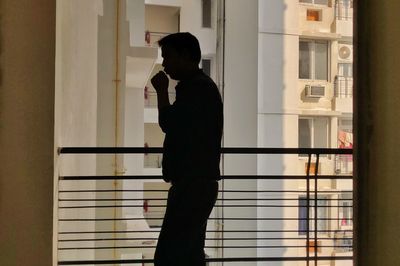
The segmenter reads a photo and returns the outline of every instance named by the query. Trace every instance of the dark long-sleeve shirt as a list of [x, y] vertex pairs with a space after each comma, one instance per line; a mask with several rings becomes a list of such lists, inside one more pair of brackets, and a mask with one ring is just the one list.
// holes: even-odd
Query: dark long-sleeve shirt
[[199, 179], [220, 180], [220, 168], [219, 170], [221, 142], [223, 127], [223, 107], [221, 97], [217, 87], [210, 77], [204, 74], [201, 69], [188, 79], [180, 81], [176, 87], [176, 100], [172, 105], [162, 108], [159, 112], [159, 124], [161, 128], [166, 134], [164, 142], [164, 151], [162, 164], [163, 170], [163, 176], [166, 181], [178, 182], [183, 179]]

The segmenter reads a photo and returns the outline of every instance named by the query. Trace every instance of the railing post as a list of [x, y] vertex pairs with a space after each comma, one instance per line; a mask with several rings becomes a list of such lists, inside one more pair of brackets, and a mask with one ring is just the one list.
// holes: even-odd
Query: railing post
[[318, 265], [318, 258], [317, 260], [318, 252], [318, 218], [317, 214], [318, 210], [318, 177], [319, 159], [320, 155], [318, 152], [316, 155], [316, 163], [314, 177], [314, 265]]
[[306, 233], [306, 256], [307, 260], [306, 261], [306, 265], [309, 266], [310, 256], [309, 248], [310, 240], [310, 177], [311, 157], [311, 153], [308, 154], [308, 159], [306, 175], [306, 198], [307, 206]]

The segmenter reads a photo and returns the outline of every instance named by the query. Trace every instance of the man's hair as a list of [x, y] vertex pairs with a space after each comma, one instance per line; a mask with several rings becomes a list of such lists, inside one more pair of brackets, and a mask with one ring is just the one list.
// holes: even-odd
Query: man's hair
[[174, 33], [166, 36], [159, 40], [158, 43], [160, 47], [169, 48], [176, 50], [179, 54], [183, 54], [186, 50], [190, 60], [198, 64], [201, 59], [201, 52], [199, 42], [195, 36], [188, 32], [180, 32], [178, 33]]

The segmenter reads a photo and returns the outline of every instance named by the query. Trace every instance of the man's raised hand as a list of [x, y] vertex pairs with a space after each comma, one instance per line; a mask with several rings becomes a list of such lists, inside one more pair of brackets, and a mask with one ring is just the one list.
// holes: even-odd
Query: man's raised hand
[[157, 93], [161, 92], [168, 91], [169, 80], [167, 76], [163, 71], [159, 71], [156, 75], [155, 74], [151, 80], [151, 82]]

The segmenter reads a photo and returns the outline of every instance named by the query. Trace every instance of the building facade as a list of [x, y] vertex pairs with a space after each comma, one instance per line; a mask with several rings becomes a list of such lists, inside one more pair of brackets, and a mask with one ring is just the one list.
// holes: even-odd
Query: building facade
[[[58, 117], [60, 146], [162, 146], [163, 136], [158, 126], [155, 92], [149, 81], [150, 77], [162, 69], [160, 51], [155, 42], [169, 33], [189, 31], [198, 37], [203, 52], [201, 66], [217, 83], [223, 96], [225, 118], [223, 143], [225, 147], [352, 148], [352, 39], [352, 0], [280, 0], [250, 1], [144, 0], [86, 1], [59, 1], [58, 12], [57, 81], [60, 88], [56, 103]], [[255, 217], [261, 219], [249, 221], [211, 220], [209, 224], [210, 239], [219, 239], [223, 228], [225, 238], [251, 238], [244, 241], [224, 240], [208, 240], [206, 252], [211, 257], [257, 256], [262, 257], [304, 256], [307, 248], [286, 248], [282, 246], [305, 246], [304, 231], [307, 226], [302, 220], [261, 220], [265, 218], [304, 218], [306, 185], [304, 181], [282, 180], [255, 180], [235, 181], [225, 180], [223, 186], [224, 190], [283, 191], [236, 195], [224, 191], [224, 197], [253, 197], [253, 207], [236, 209], [216, 207], [211, 218], [230, 217]], [[129, 189], [157, 190], [169, 188], [163, 181], [124, 181], [96, 181], [85, 184], [86, 188], [101, 190], [113, 189], [124, 191], [119, 193], [103, 192], [92, 196], [97, 200], [130, 198], [129, 204], [141, 207], [96, 209], [91, 211], [59, 209], [59, 217], [125, 217], [127, 221], [59, 223], [59, 231], [88, 229], [97, 231], [122, 230], [151, 230], [161, 224], [152, 218], [162, 217], [165, 208], [151, 205], [162, 205], [165, 201], [153, 199], [165, 196], [165, 192], [145, 192], [132, 194]], [[343, 247], [334, 240], [351, 238], [352, 222], [352, 181], [324, 180], [318, 183], [319, 194], [317, 212], [319, 233], [322, 240], [318, 254], [324, 256], [347, 254], [352, 251]], [[63, 159], [61, 174], [132, 175], [161, 175], [161, 154], [142, 155], [103, 155]], [[305, 175], [308, 158], [301, 155], [281, 155], [237, 156], [225, 155], [221, 166], [225, 175]], [[133, 240], [110, 240], [93, 244], [100, 249], [75, 250], [76, 243], [61, 242], [60, 259], [93, 258], [153, 258], [155, 240], [144, 243]], [[352, 158], [348, 156], [325, 156], [318, 162], [319, 175], [352, 175]], [[273, 208], [257, 207], [266, 203], [264, 198], [277, 198], [272, 203], [297, 207]], [[105, 238], [116, 239], [122, 236], [133, 239], [147, 236], [142, 233], [134, 233], [127, 235], [105, 234]], [[223, 244], [227, 246], [281, 246], [281, 248], [218, 248]], [[79, 189], [81, 184], [64, 182], [58, 190]], [[144, 245], [137, 249], [101, 249], [109, 246]], [[173, 101], [176, 82], [171, 80], [169, 91]], [[244, 227], [246, 232], [227, 233]], [[91, 196], [70, 194], [69, 197]], [[273, 229], [279, 232], [258, 232]], [[78, 243], [83, 247], [88, 243]]]

